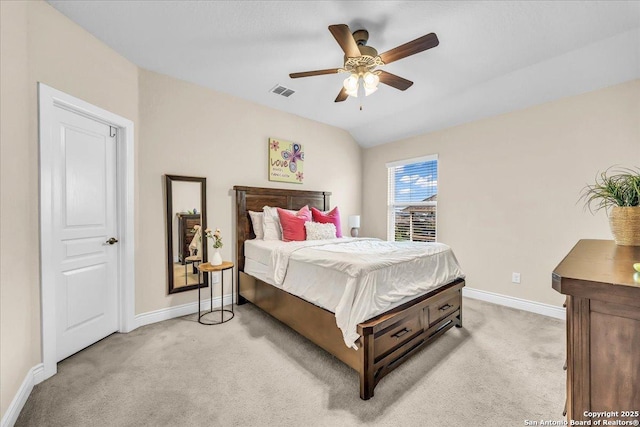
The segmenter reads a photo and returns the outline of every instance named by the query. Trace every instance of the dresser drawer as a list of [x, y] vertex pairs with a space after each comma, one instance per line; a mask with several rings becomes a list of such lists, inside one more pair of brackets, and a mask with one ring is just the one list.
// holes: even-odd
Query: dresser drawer
[[374, 352], [377, 357], [404, 344], [423, 331], [422, 310], [421, 310], [413, 315], [402, 320], [396, 324], [382, 331], [380, 335], [375, 337]]
[[186, 231], [191, 231], [193, 234], [193, 231], [192, 231], [196, 225], [200, 225], [200, 218], [195, 218], [191, 219], [186, 219], [185, 221], [185, 225]]
[[460, 308], [461, 302], [461, 292], [455, 291], [438, 299], [428, 306], [428, 313], [429, 325], [433, 325], [443, 318], [448, 316]]

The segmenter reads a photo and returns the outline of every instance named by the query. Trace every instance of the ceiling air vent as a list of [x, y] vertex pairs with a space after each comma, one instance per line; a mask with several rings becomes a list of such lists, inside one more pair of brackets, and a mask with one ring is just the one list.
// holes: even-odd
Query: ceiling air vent
[[287, 88], [278, 84], [277, 85], [273, 87], [270, 91], [273, 93], [286, 97], [288, 97], [295, 93], [295, 91], [289, 88]]

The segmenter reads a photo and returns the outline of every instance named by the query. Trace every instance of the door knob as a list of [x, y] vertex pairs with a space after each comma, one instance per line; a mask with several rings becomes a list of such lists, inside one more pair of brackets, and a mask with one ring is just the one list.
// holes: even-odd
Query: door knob
[[113, 237], [110, 238], [110, 239], [105, 242], [109, 244], [112, 245], [118, 242], [118, 239], [117, 239]]

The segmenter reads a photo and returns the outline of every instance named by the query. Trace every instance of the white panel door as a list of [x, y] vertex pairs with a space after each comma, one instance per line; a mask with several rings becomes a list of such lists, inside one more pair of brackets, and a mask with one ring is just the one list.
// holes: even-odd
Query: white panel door
[[112, 237], [117, 239], [116, 172], [116, 139], [110, 136], [110, 126], [56, 106], [53, 136], [53, 168], [52, 199], [56, 273], [56, 360], [60, 361], [112, 333], [118, 330], [118, 244], [106, 242]]

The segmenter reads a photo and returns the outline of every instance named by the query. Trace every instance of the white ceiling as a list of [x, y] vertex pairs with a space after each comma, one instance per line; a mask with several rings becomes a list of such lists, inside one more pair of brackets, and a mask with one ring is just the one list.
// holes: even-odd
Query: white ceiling
[[[345, 129], [363, 146], [368, 147], [624, 82], [640, 76], [640, 2], [592, 1], [506, 1], [484, 2], [453, 1], [407, 2], [377, 1], [353, 2], [337, 1], [71, 1], [48, 0], [54, 7], [140, 67], [172, 76], [265, 105]], [[441, 41], [438, 47], [387, 65], [384, 69], [415, 82], [405, 93], [384, 85], [374, 94], [364, 99], [363, 111], [359, 110], [359, 99], [351, 98], [342, 103], [334, 103], [345, 75], [327, 75], [292, 80], [288, 73], [342, 66], [342, 51], [327, 29], [328, 25], [346, 23], [353, 30], [364, 28], [370, 32], [369, 45], [382, 52], [434, 31]], [[298, 91], [288, 99], [268, 91], [277, 83]]]

